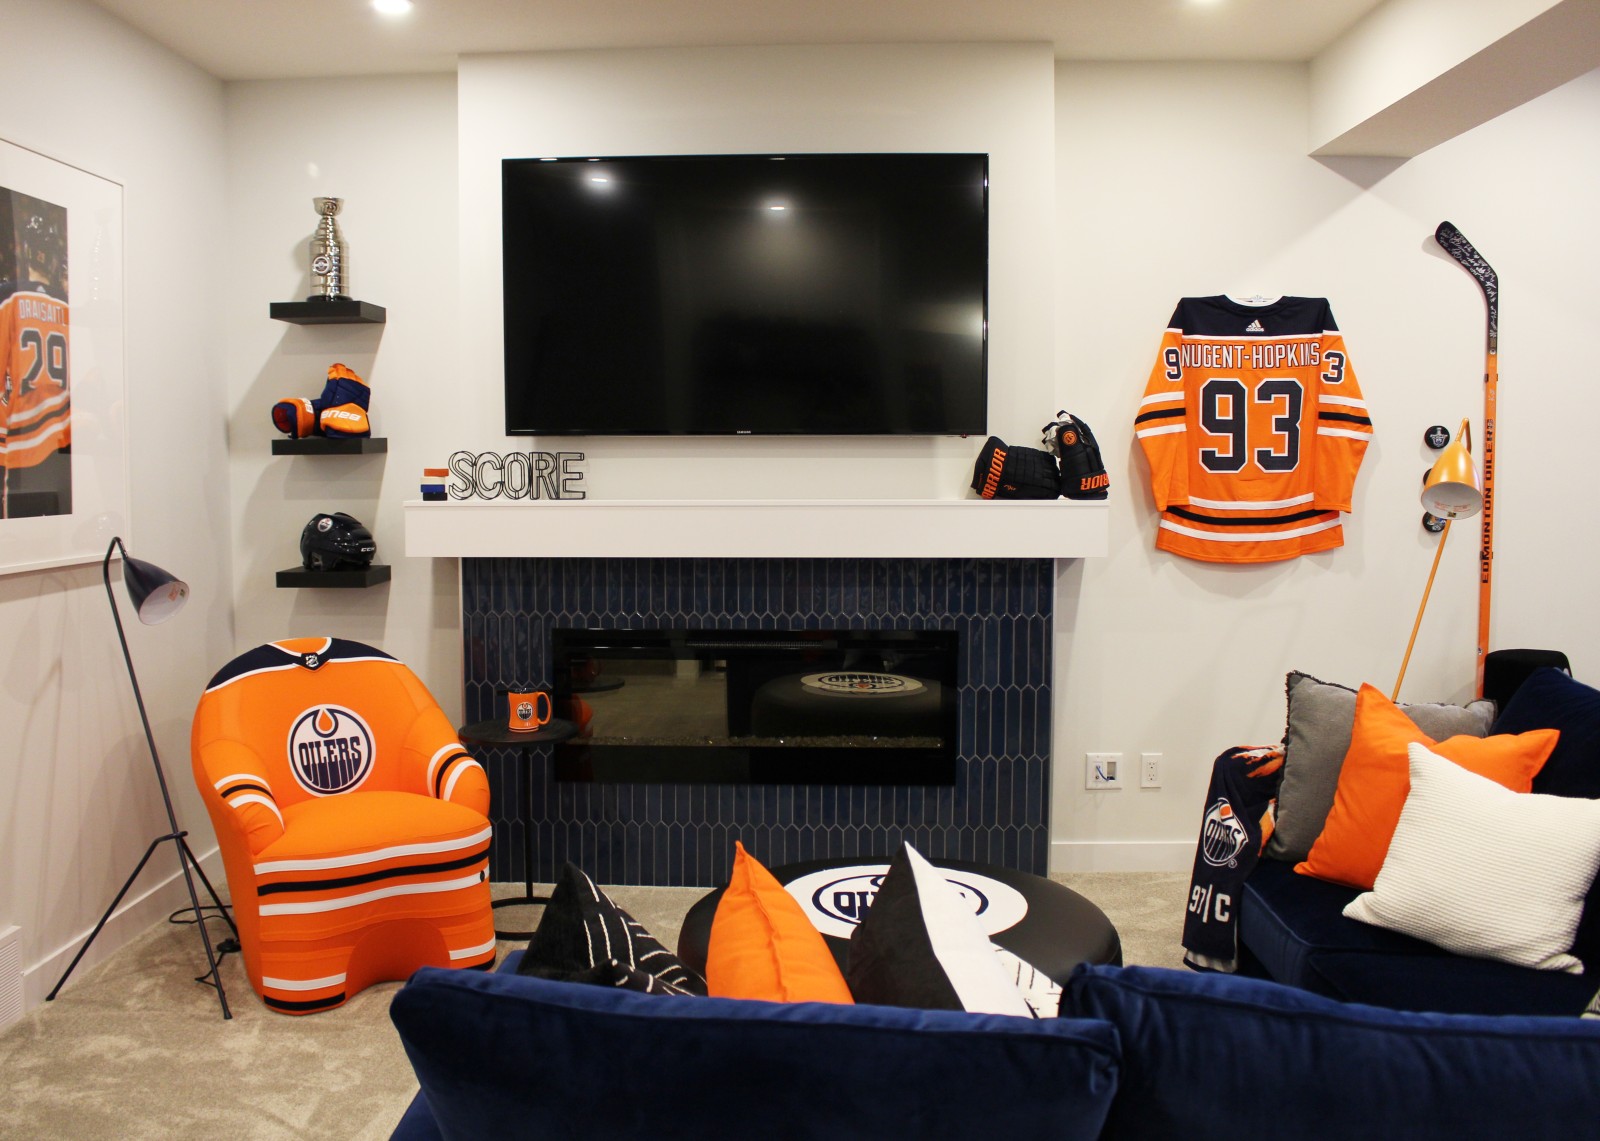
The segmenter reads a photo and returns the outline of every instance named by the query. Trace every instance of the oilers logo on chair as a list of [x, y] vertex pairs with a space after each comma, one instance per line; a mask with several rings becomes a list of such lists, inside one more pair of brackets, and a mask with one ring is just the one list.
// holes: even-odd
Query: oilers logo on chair
[[347, 792], [359, 787], [371, 771], [375, 752], [372, 731], [363, 719], [352, 710], [337, 705], [323, 705], [307, 709], [294, 720], [288, 737], [288, 762], [298, 784], [314, 796], [327, 796]]

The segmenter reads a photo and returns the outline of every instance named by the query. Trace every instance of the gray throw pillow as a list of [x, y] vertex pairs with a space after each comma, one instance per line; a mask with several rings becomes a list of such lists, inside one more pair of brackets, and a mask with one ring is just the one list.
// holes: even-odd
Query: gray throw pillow
[[[1332, 806], [1342, 764], [1352, 738], [1357, 691], [1349, 687], [1325, 682], [1298, 671], [1287, 674], [1287, 726], [1284, 741], [1285, 760], [1278, 798], [1276, 825], [1266, 849], [1267, 857], [1296, 862], [1305, 859], [1324, 826]], [[1492, 701], [1478, 700], [1464, 707], [1445, 704], [1402, 704], [1398, 707], [1435, 742], [1457, 735], [1486, 736], [1496, 711]]]

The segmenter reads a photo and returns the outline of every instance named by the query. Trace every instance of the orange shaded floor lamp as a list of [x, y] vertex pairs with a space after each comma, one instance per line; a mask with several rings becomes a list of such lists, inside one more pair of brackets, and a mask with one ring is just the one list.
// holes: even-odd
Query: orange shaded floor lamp
[[194, 881], [196, 874], [213, 900], [206, 910], [214, 910], [233, 927], [232, 919], [186, 841], [187, 832], [179, 828], [165, 775], [156, 747], [111, 584], [110, 563], [114, 553], [121, 550], [124, 585], [141, 623], [160, 624], [178, 612], [187, 601], [190, 587], [170, 573], [149, 563], [131, 557], [119, 537], [114, 537], [108, 547], [102, 566], [105, 587], [147, 742], [165, 806], [170, 831], [152, 840], [143, 856], [46, 999], [53, 1001], [159, 846], [169, 841], [175, 845], [193, 912], [211, 970], [195, 980], [215, 988], [224, 1019], [232, 1018], [219, 970], [220, 954], [238, 949], [236, 927], [233, 938], [214, 950], [205, 922], [212, 917], [202, 911]]
[[1483, 502], [1482, 489], [1470, 451], [1470, 428], [1468, 420], [1463, 420], [1456, 439], [1446, 447], [1425, 477], [1421, 498], [1422, 505], [1429, 514], [1445, 522], [1391, 698], [1398, 702], [1401, 687], [1452, 522], [1457, 519], [1471, 517], [1481, 510]]

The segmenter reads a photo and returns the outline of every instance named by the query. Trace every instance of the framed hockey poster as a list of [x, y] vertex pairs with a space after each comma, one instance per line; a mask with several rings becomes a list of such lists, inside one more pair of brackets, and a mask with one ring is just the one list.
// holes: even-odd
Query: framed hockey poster
[[126, 533], [128, 514], [128, 451], [124, 386], [123, 189], [120, 184], [0, 139], [0, 574], [100, 561], [112, 536]]

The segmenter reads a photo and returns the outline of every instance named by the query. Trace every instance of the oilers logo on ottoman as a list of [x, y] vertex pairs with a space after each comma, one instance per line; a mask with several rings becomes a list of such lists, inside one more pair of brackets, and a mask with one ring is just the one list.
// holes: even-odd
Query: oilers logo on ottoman
[[1201, 849], [1204, 860], [1214, 867], [1235, 867], [1248, 842], [1248, 831], [1225, 798], [1220, 798], [1208, 808], [1203, 820]]
[[360, 716], [347, 708], [325, 704], [308, 709], [295, 719], [288, 738], [288, 756], [290, 767], [298, 783], [309, 793], [318, 796], [340, 794], [359, 786], [372, 770], [374, 751], [372, 731]]
[[[804, 875], [783, 885], [822, 934], [849, 940], [874, 899], [887, 872], [886, 864], [878, 863], [824, 869]], [[971, 908], [984, 932], [990, 936], [1013, 927], [1028, 914], [1028, 903], [1019, 890], [993, 878], [972, 872], [946, 871], [946, 878]]]

